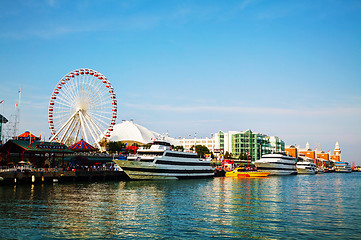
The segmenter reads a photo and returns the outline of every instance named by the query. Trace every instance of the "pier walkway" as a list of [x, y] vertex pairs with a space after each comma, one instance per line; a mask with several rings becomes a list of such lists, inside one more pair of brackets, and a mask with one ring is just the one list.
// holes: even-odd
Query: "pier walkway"
[[122, 171], [118, 171], [114, 169], [104, 168], [99, 169], [95, 168], [64, 169], [54, 168], [22, 168], [24, 169], [16, 168], [8, 168], [6, 169], [0, 169], [0, 184], [8, 184], [31, 183], [58, 182], [65, 182], [88, 181], [96, 181], [119, 180], [129, 180], [128, 176]]

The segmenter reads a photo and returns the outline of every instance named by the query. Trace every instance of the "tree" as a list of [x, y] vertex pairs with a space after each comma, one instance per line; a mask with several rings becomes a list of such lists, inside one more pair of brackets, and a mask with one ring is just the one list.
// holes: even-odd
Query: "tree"
[[173, 145], [171, 146], [173, 150], [177, 151], [181, 150], [179, 151], [184, 151], [184, 147], [182, 146], [175, 146]]
[[126, 146], [125, 144], [120, 141], [111, 141], [107, 143], [107, 148], [110, 153], [120, 152], [124, 151], [124, 150]]
[[224, 159], [231, 159], [232, 157], [232, 153], [229, 153], [227, 150], [226, 153], [224, 155]]
[[[205, 156], [205, 154], [210, 154], [210, 152], [208, 148], [206, 146], [202, 145], [197, 145], [196, 148], [196, 150], [198, 157], [204, 158]], [[189, 149], [193, 151], [194, 147], [194, 145]]]
[[241, 152], [238, 158], [241, 160], [247, 160], [247, 154], [242, 152]]

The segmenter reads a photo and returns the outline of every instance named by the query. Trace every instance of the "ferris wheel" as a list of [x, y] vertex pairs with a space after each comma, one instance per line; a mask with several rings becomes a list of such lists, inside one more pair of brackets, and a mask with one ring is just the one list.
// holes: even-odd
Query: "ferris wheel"
[[77, 69], [65, 75], [58, 83], [54, 89], [49, 102], [48, 116], [49, 128], [51, 132], [51, 136], [50, 141], [61, 142], [67, 144], [72, 144], [84, 138], [87, 143], [94, 144], [100, 149], [99, 141], [109, 138], [117, 116], [117, 102], [113, 87], [107, 78], [102, 74], [94, 70], [88, 69]]

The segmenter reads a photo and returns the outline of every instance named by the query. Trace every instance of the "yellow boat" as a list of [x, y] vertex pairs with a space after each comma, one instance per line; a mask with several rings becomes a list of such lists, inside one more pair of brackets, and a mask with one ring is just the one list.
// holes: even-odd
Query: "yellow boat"
[[228, 172], [226, 172], [225, 176], [228, 177], [238, 177], [245, 178], [262, 177], [267, 177], [270, 173], [270, 172], [252, 171], [244, 170], [244, 168], [238, 167], [240, 168], [236, 168], [232, 171]]

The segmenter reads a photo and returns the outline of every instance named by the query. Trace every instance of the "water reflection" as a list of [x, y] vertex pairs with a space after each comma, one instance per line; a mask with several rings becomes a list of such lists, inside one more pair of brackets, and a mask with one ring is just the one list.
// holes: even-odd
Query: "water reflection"
[[218, 238], [284, 238], [311, 239], [320, 238], [357, 237], [357, 222], [361, 221], [359, 206], [361, 197], [354, 191], [361, 188], [360, 173], [346, 174], [329, 174], [306, 176], [273, 177], [254, 179], [223, 178], [176, 181], [139, 181], [72, 184], [52, 184], [32, 185], [0, 186], [0, 235], [4, 238], [30, 239], [47, 238], [105, 239], [110, 238], [155, 238], [159, 239], [168, 238], [176, 239], [183, 238], [197, 239]]

